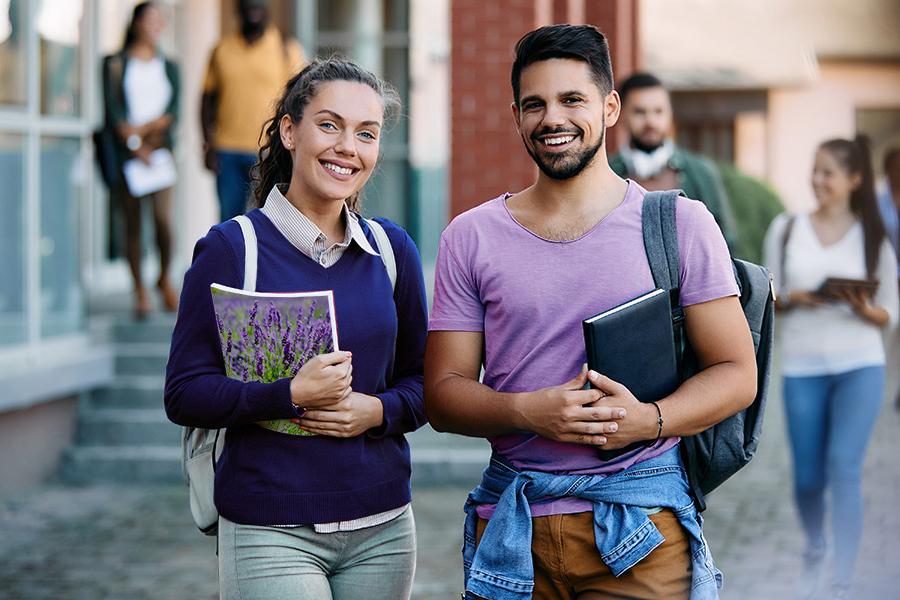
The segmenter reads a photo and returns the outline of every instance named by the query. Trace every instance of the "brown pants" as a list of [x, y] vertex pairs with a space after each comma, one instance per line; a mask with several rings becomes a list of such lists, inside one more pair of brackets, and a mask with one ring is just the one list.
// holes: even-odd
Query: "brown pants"
[[[664, 510], [649, 517], [666, 540], [642, 560], [617, 578], [602, 561], [595, 543], [591, 512], [540, 517], [533, 518], [532, 552], [535, 581], [533, 596], [534, 600], [591, 600], [628, 599], [667, 600], [688, 599], [691, 588], [691, 570], [689, 538], [672, 511]], [[475, 539], [479, 541], [488, 522], [483, 519], [479, 519]]]

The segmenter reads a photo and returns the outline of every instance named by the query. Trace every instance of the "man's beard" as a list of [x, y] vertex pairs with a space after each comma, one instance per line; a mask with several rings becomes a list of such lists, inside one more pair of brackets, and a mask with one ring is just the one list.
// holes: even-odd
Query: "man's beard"
[[[564, 180], [572, 178], [580, 174], [586, 167], [590, 165], [598, 151], [603, 145], [605, 137], [605, 124], [598, 141], [594, 146], [583, 148], [579, 150], [570, 150], [560, 154], [541, 155], [526, 143], [525, 146], [528, 153], [543, 173], [552, 179], [559, 180]], [[562, 130], [544, 130], [532, 134], [532, 141], [536, 146], [541, 143], [537, 137], [553, 134], [562, 134], [575, 135], [583, 140], [583, 130], [576, 128], [577, 132]]]
[[633, 135], [630, 139], [630, 146], [639, 151], [649, 154], [655, 151], [665, 143], [665, 138], [663, 137], [657, 142], [649, 144], [643, 142], [638, 138]]
[[249, 21], [245, 19], [241, 24], [241, 31], [243, 36], [249, 38], [257, 36], [263, 32], [268, 24], [268, 22], [266, 18], [255, 22]]

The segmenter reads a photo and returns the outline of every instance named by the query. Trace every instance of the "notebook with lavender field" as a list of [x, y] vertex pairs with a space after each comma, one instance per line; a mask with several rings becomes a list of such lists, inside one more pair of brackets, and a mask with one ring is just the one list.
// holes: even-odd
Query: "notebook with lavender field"
[[[269, 383], [287, 377], [293, 377], [306, 362], [315, 356], [339, 350], [333, 294], [331, 290], [314, 292], [274, 293], [252, 292], [212, 283], [211, 291], [227, 376], [244, 382], [253, 381]], [[260, 426], [286, 434], [309, 436], [314, 435], [304, 430], [293, 420], [281, 419], [257, 422]]]

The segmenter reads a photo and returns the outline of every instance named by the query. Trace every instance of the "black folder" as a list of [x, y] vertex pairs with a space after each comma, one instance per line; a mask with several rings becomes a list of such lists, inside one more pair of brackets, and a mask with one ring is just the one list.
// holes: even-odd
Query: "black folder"
[[[681, 382], [678, 372], [669, 294], [660, 288], [583, 321], [583, 327], [589, 368], [626, 386], [640, 402], [658, 401], [675, 391]], [[608, 460], [635, 448], [641, 444], [637, 443], [618, 450], [598, 450], [602, 459]]]

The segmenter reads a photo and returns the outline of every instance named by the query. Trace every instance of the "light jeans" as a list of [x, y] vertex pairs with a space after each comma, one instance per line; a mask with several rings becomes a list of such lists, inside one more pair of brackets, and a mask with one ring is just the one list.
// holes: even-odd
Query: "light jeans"
[[800, 519], [807, 537], [807, 560], [819, 559], [825, 552], [826, 540], [824, 528], [826, 488], [830, 487], [832, 502], [832, 534], [834, 538], [835, 581], [849, 585], [860, 543], [863, 524], [863, 505], [861, 489], [862, 468], [867, 446], [881, 406], [884, 391], [885, 367], [876, 366], [830, 375], [784, 378], [784, 396], [788, 430], [794, 462], [794, 492]]
[[415, 569], [416, 555], [415, 524], [411, 506], [398, 517], [384, 524], [349, 532], [316, 533], [311, 526], [285, 528], [236, 524], [220, 516], [218, 534], [220, 600], [358, 600], [405, 600], [410, 596]]

